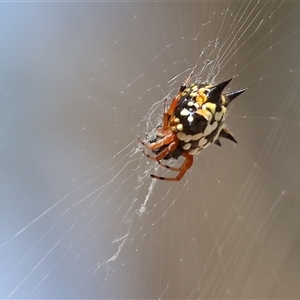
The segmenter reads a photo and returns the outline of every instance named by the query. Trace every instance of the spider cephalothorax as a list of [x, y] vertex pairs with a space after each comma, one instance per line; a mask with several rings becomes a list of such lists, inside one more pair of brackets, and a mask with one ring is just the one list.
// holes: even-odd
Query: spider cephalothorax
[[[191, 166], [193, 162], [193, 156], [196, 155], [203, 149], [214, 143], [221, 147], [220, 138], [226, 138], [236, 143], [236, 141], [224, 124], [227, 108], [231, 101], [245, 91], [244, 89], [223, 94], [223, 90], [229, 83], [231, 79], [215, 85], [203, 83], [194, 83], [187, 87], [187, 85], [191, 78], [192, 73], [182, 85], [179, 92], [172, 102], [169, 108], [164, 112], [162, 125], [157, 128], [155, 137], [150, 140], [146, 143], [139, 139], [142, 144], [154, 152], [157, 156], [150, 156], [144, 152], [146, 156], [157, 161], [163, 166], [179, 173], [176, 177], [161, 177], [151, 174], [152, 178], [176, 181], [180, 180]], [[172, 158], [177, 159], [182, 155], [185, 159], [179, 168], [166, 165], [160, 161]]]

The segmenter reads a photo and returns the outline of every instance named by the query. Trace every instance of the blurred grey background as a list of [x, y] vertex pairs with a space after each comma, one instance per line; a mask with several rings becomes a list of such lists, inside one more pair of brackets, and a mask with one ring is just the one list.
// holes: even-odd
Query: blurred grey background
[[[0, 190], [0, 298], [104, 298], [185, 299], [300, 298], [300, 244], [299, 129], [300, 5], [296, 2], [195, 2], [54, 2], [0, 3], [0, 87], [1, 99], [0, 140], [1, 169]], [[149, 172], [165, 173], [142, 155], [136, 140], [137, 135], [144, 137], [162, 113], [164, 97], [174, 95], [189, 72], [196, 64], [195, 79], [217, 82], [234, 77], [229, 90], [247, 87], [247, 92], [235, 100], [230, 110], [227, 123], [237, 140], [238, 146], [224, 140], [222, 148], [212, 146], [201, 153], [191, 169], [179, 183], [151, 181]]]

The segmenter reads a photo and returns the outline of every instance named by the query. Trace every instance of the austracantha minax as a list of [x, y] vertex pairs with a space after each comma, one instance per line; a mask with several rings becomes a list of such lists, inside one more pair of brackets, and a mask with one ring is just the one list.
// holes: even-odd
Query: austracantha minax
[[[148, 157], [156, 161], [161, 165], [171, 170], [179, 172], [176, 177], [162, 177], [152, 174], [151, 177], [162, 180], [177, 181], [181, 179], [193, 163], [193, 156], [198, 154], [201, 150], [212, 144], [217, 144], [221, 147], [220, 138], [225, 138], [237, 143], [235, 139], [229, 131], [224, 123], [226, 116], [227, 106], [238, 96], [243, 93], [246, 89], [239, 90], [223, 94], [222, 92], [232, 79], [223, 82], [215, 85], [200, 83], [202, 84], [194, 83], [187, 87], [192, 75], [191, 73], [181, 86], [179, 92], [173, 100], [169, 108], [164, 110], [162, 125], [158, 126], [154, 137], [146, 142], [139, 140], [142, 144], [157, 155], [153, 156], [143, 153]], [[171, 158], [178, 159], [181, 155], [185, 158], [181, 166], [177, 167], [169, 166], [161, 162], [161, 160], [167, 160]]]

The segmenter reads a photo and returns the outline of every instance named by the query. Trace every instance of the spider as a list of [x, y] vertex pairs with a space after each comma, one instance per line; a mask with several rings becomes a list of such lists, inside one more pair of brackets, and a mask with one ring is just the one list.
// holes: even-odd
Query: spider
[[[213, 143], [221, 147], [220, 138], [225, 138], [237, 143], [235, 139], [224, 124], [227, 107], [236, 97], [243, 93], [247, 89], [243, 89], [223, 94], [222, 92], [232, 79], [223, 82], [215, 85], [204, 83], [193, 83], [188, 86], [193, 73], [192, 71], [180, 88], [178, 93], [172, 101], [168, 109], [165, 101], [165, 107], [163, 115], [162, 124], [156, 128], [155, 136], [145, 142], [138, 137], [139, 142], [144, 146], [153, 152], [156, 156], [152, 156], [143, 151], [147, 157], [158, 162], [162, 166], [170, 170], [178, 172], [177, 177], [163, 177], [152, 174], [150, 176], [157, 179], [172, 181], [179, 181], [193, 164], [193, 156], [199, 154], [200, 151]], [[182, 155], [184, 160], [180, 167], [175, 167], [165, 164], [161, 161], [173, 158], [177, 159]]]

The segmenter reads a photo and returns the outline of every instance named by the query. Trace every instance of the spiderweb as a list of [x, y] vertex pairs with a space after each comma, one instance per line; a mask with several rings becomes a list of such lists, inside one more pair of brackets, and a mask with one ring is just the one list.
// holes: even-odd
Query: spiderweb
[[[300, 297], [299, 200], [299, 123], [299, 73], [300, 7], [297, 2], [241, 2], [175, 2], [1, 3], [2, 69], [1, 181], [0, 298], [129, 298], [158, 299], [185, 298], [296, 298]], [[148, 176], [152, 173], [171, 176], [175, 175], [142, 155], [142, 148], [137, 141], [137, 135], [144, 139], [161, 121], [165, 98], [170, 103], [190, 71], [194, 70], [193, 79], [214, 84], [233, 77], [227, 91], [246, 88], [247, 92], [235, 100], [230, 107], [227, 124], [239, 144], [223, 141], [222, 147], [212, 146], [202, 152], [181, 181], [173, 183], [153, 180]]]

